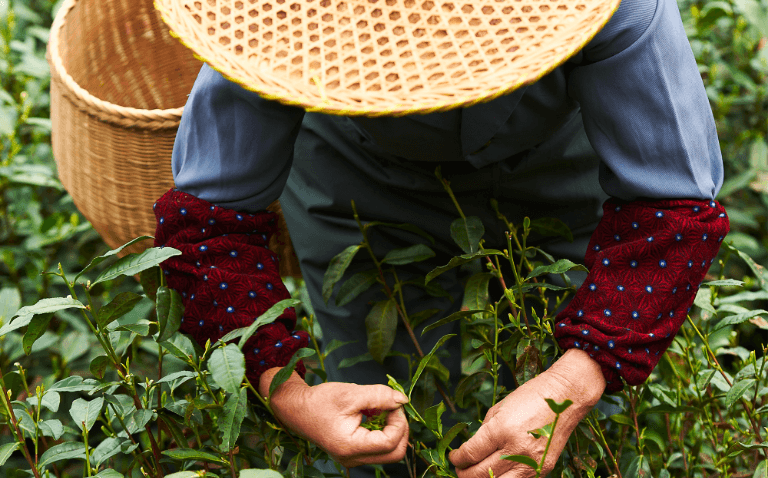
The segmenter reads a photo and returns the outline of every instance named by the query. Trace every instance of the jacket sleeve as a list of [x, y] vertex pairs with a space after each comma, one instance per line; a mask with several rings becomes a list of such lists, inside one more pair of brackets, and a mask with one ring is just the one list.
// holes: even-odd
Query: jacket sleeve
[[[209, 339], [214, 342], [232, 330], [248, 326], [275, 303], [290, 296], [280, 277], [276, 255], [267, 248], [270, 236], [276, 232], [276, 215], [263, 209], [280, 196], [290, 171], [295, 140], [304, 114], [303, 110], [268, 101], [225, 79], [222, 75], [205, 65], [200, 72], [187, 102], [173, 149], [172, 166], [176, 187], [160, 197], [154, 207], [157, 220], [155, 245], [175, 247], [183, 254], [166, 261], [162, 265], [168, 284], [181, 294], [185, 308], [181, 331], [191, 335], [201, 346]], [[307, 333], [295, 331], [296, 312], [292, 308], [285, 310], [274, 323], [260, 327], [244, 348], [248, 378], [257, 387], [260, 374], [270, 368], [287, 364], [294, 352], [309, 343]], [[296, 370], [303, 375], [304, 367], [300, 363]]]
[[[723, 165], [712, 112], [674, 0], [625, 0], [606, 28], [572, 61], [568, 80], [569, 94], [580, 103], [587, 136], [601, 160], [600, 185], [613, 198], [604, 203], [602, 219], [592, 237], [584, 261], [591, 271], [570, 304], [556, 318], [555, 336], [562, 348], [582, 348], [600, 363], [611, 393], [622, 389], [623, 383], [640, 384], [647, 378], [686, 318], [699, 287], [729, 229], [727, 214], [715, 198], [723, 182]], [[632, 25], [639, 18], [650, 18], [646, 25]], [[642, 11], [645, 15], [633, 15], [633, 10]]]

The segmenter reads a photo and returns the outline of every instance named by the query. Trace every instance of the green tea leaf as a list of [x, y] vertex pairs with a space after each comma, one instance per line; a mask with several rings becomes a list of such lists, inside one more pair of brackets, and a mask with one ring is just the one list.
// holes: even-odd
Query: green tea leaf
[[489, 282], [493, 277], [492, 273], [483, 272], [474, 275], [468, 280], [465, 287], [462, 305], [462, 310], [484, 310], [489, 300], [488, 286]]
[[376, 302], [366, 317], [365, 322], [367, 334], [367, 343], [368, 349], [373, 359], [382, 364], [384, 359], [389, 352], [394, 342], [397, 326], [397, 314], [396, 303], [393, 299], [385, 301]]
[[73, 282], [77, 282], [78, 278], [91, 269], [105, 260], [119, 253], [125, 248], [142, 241], [149, 239], [153, 239], [153, 236], [141, 236], [130, 241], [122, 246], [121, 246], [91, 260], [91, 262], [79, 273], [74, 278]]
[[369, 352], [353, 357], [349, 357], [341, 360], [336, 368], [340, 369], [350, 367], [355, 365], [361, 362], [373, 360], [373, 358]]
[[427, 326], [423, 329], [422, 334], [446, 324], [465, 318], [471, 317], [477, 314], [482, 314], [485, 310], [461, 310], [454, 313]]
[[479, 242], [485, 232], [484, 226], [480, 218], [475, 216], [470, 216], [465, 218], [459, 218], [452, 222], [450, 229], [451, 236], [456, 244], [466, 253], [469, 254], [477, 252], [479, 248]]
[[121, 445], [124, 440], [119, 438], [109, 437], [100, 442], [91, 453], [91, 461], [98, 467], [107, 460], [121, 452]]
[[206, 473], [204, 469], [199, 471], [187, 471], [177, 472], [169, 475], [165, 475], [166, 478], [199, 478], [204, 477]]
[[169, 247], [161, 248], [151, 248], [146, 250], [140, 254], [130, 254], [118, 260], [103, 272], [97, 276], [96, 280], [92, 282], [92, 285], [115, 279], [120, 276], [132, 276], [152, 267], [156, 266], [171, 257], [177, 256], [183, 254], [179, 250]]
[[652, 477], [650, 467], [650, 461], [642, 455], [637, 455], [631, 462], [627, 469], [623, 473], [622, 471], [622, 476], [642, 478], [648, 478]]
[[[41, 405], [46, 408], [55, 413], [57, 412], [60, 405], [61, 399], [60, 393], [56, 391], [45, 390], [45, 391], [40, 400]], [[31, 396], [26, 400], [30, 405], [37, 406], [38, 402], [38, 396]]]
[[422, 358], [416, 371], [413, 377], [411, 387], [408, 394], [409, 400], [417, 383], [423, 371], [432, 358], [432, 357], [443, 344], [448, 340], [457, 334], [447, 334], [439, 339], [430, 352]]
[[716, 324], [712, 331], [717, 330], [729, 325], [739, 324], [747, 321], [753, 318], [762, 314], [768, 314], [768, 311], [761, 309], [757, 309], [746, 312], [728, 316], [724, 318]]
[[275, 374], [270, 384], [269, 393], [270, 398], [276, 389], [289, 378], [295, 369], [296, 365], [300, 359], [313, 355], [315, 351], [309, 348], [301, 348], [295, 352], [288, 364]]
[[156, 266], [145, 270], [140, 273], [140, 282], [142, 289], [148, 298], [153, 301], [156, 301], [156, 297], [157, 291], [160, 286], [160, 275], [162, 272], [159, 266]]
[[82, 377], [74, 375], [66, 378], [52, 385], [47, 391], [69, 392], [90, 391], [100, 384], [98, 381], [91, 379], [84, 380]]
[[[51, 419], [43, 421], [39, 424], [39, 427], [44, 436], [49, 436], [57, 440], [61, 437], [64, 431], [64, 428], [60, 420], [56, 419]], [[2, 465], [0, 462], [0, 466]]]
[[245, 376], [245, 359], [242, 351], [234, 344], [228, 344], [214, 350], [208, 361], [208, 367], [214, 380], [221, 388], [230, 393], [238, 393], [239, 390]]
[[757, 466], [754, 473], [752, 478], [768, 478], [768, 460], [761, 460]]
[[353, 245], [348, 247], [334, 257], [329, 264], [324, 275], [322, 289], [322, 296], [326, 304], [327, 304], [336, 283], [341, 279], [357, 252], [361, 249], [362, 245]]
[[62, 310], [73, 308], [85, 309], [86, 307], [78, 300], [69, 297], [65, 298], [51, 298], [43, 299], [31, 306], [23, 307], [17, 311], [16, 316], [22, 316], [30, 314], [43, 314], [56, 312]]
[[21, 295], [18, 289], [14, 287], [5, 287], [0, 290], [0, 324], [4, 325], [10, 322], [10, 319], [15, 316], [17, 311], [21, 306]]
[[393, 265], [403, 265], [415, 262], [420, 262], [435, 256], [435, 252], [427, 246], [422, 244], [418, 244], [409, 247], [393, 250], [387, 253], [382, 262]]
[[746, 379], [735, 383], [731, 388], [726, 395], [725, 402], [726, 409], [734, 405], [735, 402], [742, 398], [742, 397], [746, 392], [756, 381], [755, 379]]
[[378, 270], [369, 270], [371, 271], [360, 272], [355, 274], [343, 283], [340, 288], [335, 301], [336, 305], [340, 307], [345, 305], [367, 290], [377, 282], [378, 274]]
[[535, 377], [541, 372], [542, 368], [540, 353], [536, 347], [532, 346], [526, 346], [522, 354], [518, 355], [515, 371], [515, 375], [518, 385], [521, 385]]
[[245, 469], [241, 470], [238, 478], [283, 478], [279, 472], [269, 469]]
[[111, 363], [110, 359], [105, 355], [99, 355], [92, 360], [89, 367], [90, 370], [93, 375], [100, 379], [103, 379], [105, 374], [106, 369]]
[[585, 272], [589, 272], [587, 268], [580, 264], [573, 263], [572, 261], [565, 259], [561, 259], [552, 264], [539, 266], [533, 269], [526, 278], [526, 280], [546, 274], [561, 274], [572, 270], [576, 270]]
[[535, 470], [538, 469], [538, 464], [535, 460], [528, 456], [522, 455], [501, 455], [501, 459], [512, 461], [527, 465]]
[[445, 457], [445, 452], [450, 445], [454, 438], [465, 429], [469, 424], [465, 422], [460, 422], [453, 425], [449, 431], [440, 439], [437, 446], [437, 450], [440, 457]]
[[175, 372], [161, 378], [155, 383], [163, 383], [172, 382], [178, 379], [190, 379], [196, 376], [196, 372], [188, 371], [184, 370], [184, 371]]
[[197, 354], [191, 340], [186, 335], [180, 334], [174, 335], [168, 340], [159, 343], [160, 345], [175, 357], [180, 359], [186, 363], [190, 363], [190, 361], [197, 359]]
[[96, 320], [100, 330], [108, 325], [108, 324], [121, 317], [133, 310], [137, 303], [142, 300], [143, 297], [131, 292], [124, 292], [119, 294], [108, 304], [99, 309]]
[[0, 446], [0, 466], [3, 466], [8, 459], [13, 453], [13, 452], [19, 448], [20, 443], [16, 442], [11, 442], [13, 443], [8, 443], [4, 445]]
[[446, 265], [437, 267], [428, 273], [425, 279], [425, 284], [427, 284], [436, 277], [454, 268], [473, 261], [482, 257], [486, 257], [494, 255], [505, 256], [505, 254], [501, 251], [493, 249], [485, 249], [472, 253], [454, 257]]
[[284, 313], [285, 309], [292, 307], [295, 307], [301, 304], [301, 301], [297, 299], [284, 299], [275, 304], [243, 331], [238, 347], [242, 350], [245, 344], [260, 326], [271, 323]]
[[25, 334], [24, 334], [22, 342], [25, 353], [29, 355], [34, 344], [47, 330], [50, 321], [53, 316], [53, 313], [45, 313], [43, 314], [35, 315], [32, 319]]
[[700, 285], [705, 286], [731, 287], [733, 286], [738, 287], [743, 287], [745, 283], [743, 281], [732, 279], [722, 279], [720, 280], [716, 280], [704, 282]]
[[467, 407], [466, 398], [469, 393], [478, 389], [484, 380], [487, 373], [487, 371], [480, 371], [462, 378], [457, 385], [455, 393], [456, 403], [462, 407]]
[[40, 456], [39, 463], [41, 468], [47, 465], [60, 461], [68, 459], [81, 459], [85, 460], [85, 455], [84, 444], [79, 442], [63, 442], [65, 443], [53, 446], [47, 450]]
[[179, 448], [175, 449], [162, 451], [161, 453], [173, 459], [185, 461], [189, 460], [207, 462], [225, 464], [228, 462], [223, 459], [210, 453], [194, 449], [186, 448]]
[[159, 334], [157, 338], [158, 343], [169, 339], [175, 332], [179, 330], [184, 309], [181, 296], [176, 290], [165, 287], [160, 287], [157, 291], [156, 305], [157, 315], [159, 326]]
[[424, 414], [424, 419], [426, 423], [428, 428], [432, 430], [437, 430], [438, 436], [442, 437], [442, 423], [441, 416], [447, 410], [445, 405], [442, 400], [441, 402], [427, 409]]
[[747, 254], [733, 247], [723, 240], [723, 247], [737, 254], [748, 266], [752, 271], [757, 279], [759, 284], [762, 289], [768, 291], [768, 271], [766, 271], [765, 267], [757, 263]]
[[559, 403], [550, 398], [546, 398], [545, 400], [552, 411], [557, 414], [561, 414], [570, 407], [573, 403], [573, 401], [569, 399], [564, 400], [564, 401]]
[[154, 411], [147, 409], [137, 409], [130, 413], [124, 420], [128, 434], [134, 434], [144, 429], [146, 425], [154, 416]]
[[100, 397], [91, 401], [87, 401], [83, 399], [78, 399], [73, 402], [70, 411], [70, 415], [77, 426], [83, 431], [83, 422], [85, 425], [85, 429], [89, 430], [92, 428], [101, 412], [104, 404], [104, 399]]
[[248, 392], [246, 388], [241, 388], [239, 393], [230, 394], [223, 408], [223, 413], [219, 421], [218, 426], [222, 436], [222, 449], [227, 451], [235, 447], [240, 433], [241, 426], [247, 411]]
[[562, 237], [569, 242], [573, 242], [573, 235], [569, 227], [562, 220], [552, 217], [548, 217], [546, 218], [540, 218], [532, 220], [530, 224], [530, 227], [532, 231], [545, 237], [558, 236]]
[[694, 300], [694, 304], [702, 310], [707, 312], [712, 315], [717, 315], [717, 312], [713, 306], [711, 302], [712, 293], [711, 289], [707, 288], [700, 288], [697, 293]]
[[[113, 469], [105, 469], [98, 473], [99, 474], [94, 475], [94, 478], [124, 478], [123, 474]], [[171, 475], [166, 475], [164, 476], [168, 477]]]
[[25, 315], [17, 316], [9, 322], [4, 325], [0, 328], [0, 337], [4, 336], [10, 332], [17, 330], [28, 325], [31, 321], [34, 316], [33, 314], [27, 314]]
[[326, 356], [333, 352], [335, 350], [345, 345], [356, 342], [357, 341], [339, 341], [338, 339], [334, 339], [325, 347], [324, 354]]

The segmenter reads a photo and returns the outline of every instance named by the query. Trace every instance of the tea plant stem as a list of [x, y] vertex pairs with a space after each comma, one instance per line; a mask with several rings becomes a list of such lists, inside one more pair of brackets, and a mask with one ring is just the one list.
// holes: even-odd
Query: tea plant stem
[[[722, 368], [714, 353], [711, 349], [708, 342], [691, 318], [689, 315], [687, 319], [703, 343], [716, 368], [731, 388], [733, 384], [729, 379]], [[750, 412], [749, 405], [745, 399], [741, 397], [740, 402], [741, 402], [754, 433], [757, 438], [759, 443], [762, 443], [763, 441], [758, 425], [755, 421], [753, 416]], [[765, 458], [768, 459], [768, 451], [762, 448], [762, 452]]]
[[496, 405], [498, 390], [498, 372], [499, 368], [498, 361], [498, 340], [500, 332], [498, 321], [498, 312], [497, 307], [493, 306], [494, 322], [494, 335], [493, 358], [493, 363], [491, 364], [493, 379], [493, 386], [492, 407]]
[[461, 218], [466, 220], [466, 217], [461, 208], [450, 186], [450, 181], [443, 178], [441, 174], [440, 167], [438, 167], [435, 172], [436, 175], [440, 181], [446, 191], [449, 195]]
[[592, 424], [592, 419], [588, 417], [587, 422], [588, 426], [593, 430], [593, 433], [597, 432], [597, 434], [600, 438], [603, 446], [606, 452], [610, 458], [613, 464], [618, 478], [622, 478], [622, 476], [617, 462], [607, 442], [600, 426], [599, 421], [595, 420], [595, 425]]
[[232, 478], [237, 478], [237, 471], [236, 466], [234, 462], [234, 455], [233, 451], [235, 451], [231, 448], [230, 447], [229, 454], [230, 470]]
[[560, 413], [557, 413], [553, 422], [551, 431], [549, 434], [542, 457], [536, 469], [536, 478], [540, 477], [552, 440], [560, 415]]
[[40, 474], [35, 462], [32, 461], [31, 455], [23, 435], [19, 427], [9, 400], [9, 392], [4, 385], [4, 378], [0, 367], [0, 391], [2, 391], [2, 397], [3, 405], [8, 415], [11, 426], [9, 427], [17, 442], [22, 445], [22, 451], [33, 472], [35, 478], [40, 478]]
[[638, 454], [642, 456], [643, 441], [641, 437], [640, 430], [637, 419], [637, 414], [635, 406], [637, 399], [637, 395], [633, 393], [634, 387], [629, 388], [629, 394], [630, 398], [629, 403], [630, 407], [630, 411], [633, 421], [636, 435], [637, 443]]
[[85, 449], [86, 465], [87, 475], [88, 477], [92, 476], [92, 469], [90, 459], [90, 452], [88, 444], [88, 429], [86, 425], [85, 421], [81, 422], [82, 428], [82, 433]]
[[[411, 339], [414, 344], [421, 359], [425, 356], [416, 338], [407, 316], [405, 313], [405, 305], [402, 290], [402, 283], [400, 282], [395, 270], [394, 267], [391, 271], [395, 279], [395, 282], [399, 291], [400, 303], [399, 305], [395, 300], [395, 305], [399, 315]], [[435, 380], [435, 386], [449, 408], [453, 413], [458, 412], [453, 402], [440, 383]], [[393, 299], [394, 294], [386, 283], [384, 284], [389, 298]], [[378, 265], [380, 276], [383, 281], [383, 273], [381, 268]]]
[[[377, 258], [373, 251], [367, 236], [367, 228], [363, 225], [356, 208], [354, 201], [352, 201], [353, 214], [363, 237], [363, 245], [367, 250], [377, 269], [379, 274], [379, 278], [385, 289], [386, 296], [390, 299], [394, 299], [395, 297], [385, 278], [381, 263]], [[399, 316], [411, 340], [415, 347], [420, 358], [424, 358], [424, 354], [411, 326], [403, 307], [395, 300], [393, 300]], [[453, 413], [458, 412], [453, 402], [440, 384], [436, 382], [435, 384], [437, 389], [443, 398], [446, 404]], [[396, 283], [400, 284], [396, 274], [393, 268], [392, 272], [395, 278]], [[402, 289], [402, 285], [400, 285], [400, 299], [403, 300]]]
[[494, 266], [494, 263], [489, 256], [486, 256], [486, 260], [494, 272], [500, 283], [503, 289], [507, 289], [507, 287], [503, 276], [500, 270], [500, 267], [498, 261], [498, 255], [496, 259], [496, 263]]
[[[117, 419], [126, 433], [133, 445], [138, 444], [132, 434], [128, 433], [128, 429], [125, 424], [121, 416], [118, 414], [114, 404], [110, 402], [107, 403], [112, 406], [112, 409]], [[144, 458], [142, 454], [138, 454], [135, 449], [131, 452], [137, 462], [139, 458], [143, 466], [149, 468], [147, 463]], [[109, 421], [106, 421], [108, 429], [112, 432], [115, 437], [117, 434]]]

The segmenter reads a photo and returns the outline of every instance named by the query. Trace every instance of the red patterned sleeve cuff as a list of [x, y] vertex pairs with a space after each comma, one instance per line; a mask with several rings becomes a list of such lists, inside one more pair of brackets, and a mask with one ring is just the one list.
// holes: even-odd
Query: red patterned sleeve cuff
[[[269, 236], [276, 232], [276, 214], [265, 211], [254, 214], [241, 213], [217, 206], [172, 188], [153, 205], [157, 222], [155, 245], [174, 247], [183, 254], [167, 260], [161, 265], [169, 286], [181, 294], [185, 310], [180, 331], [191, 335], [202, 347], [208, 339], [214, 342], [232, 330], [248, 326], [275, 303], [291, 297], [279, 274], [277, 256], [268, 249]], [[289, 308], [273, 323], [260, 327], [244, 347], [247, 378], [257, 387], [260, 374], [270, 368], [286, 365], [296, 350], [309, 344], [308, 333], [295, 331], [296, 316], [293, 308]], [[296, 370], [303, 376], [305, 371], [303, 364], [299, 363]]]
[[555, 336], [562, 348], [581, 348], [600, 364], [607, 383], [606, 392], [613, 393], [623, 389], [622, 379], [633, 386], [646, 380], [686, 318], [701, 282], [718, 252], [720, 244], [729, 230], [729, 221], [723, 208], [717, 201], [675, 200], [625, 202], [611, 199], [603, 205], [604, 215], [590, 241], [584, 262], [591, 271], [571, 302], [556, 318]]

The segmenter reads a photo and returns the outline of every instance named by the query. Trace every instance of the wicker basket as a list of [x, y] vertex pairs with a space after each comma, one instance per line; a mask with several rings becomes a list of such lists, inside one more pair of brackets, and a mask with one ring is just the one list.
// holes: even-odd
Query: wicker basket
[[[48, 58], [51, 68], [51, 117], [53, 125], [52, 144], [60, 179], [79, 209], [109, 246], [116, 247], [139, 235], [153, 235], [156, 225], [151, 205], [173, 185], [171, 168], [171, 153], [182, 110], [201, 65], [191, 52], [171, 36], [151, 0], [65, 0], [53, 23], [48, 50]], [[281, 255], [281, 274], [300, 275], [285, 224], [281, 219], [282, 234], [273, 240], [272, 248]], [[138, 252], [152, 245], [149, 240], [125, 252]], [[280, 209], [276, 203], [269, 209]]]

